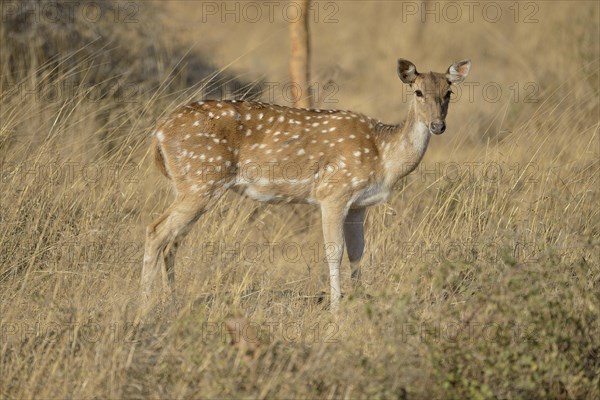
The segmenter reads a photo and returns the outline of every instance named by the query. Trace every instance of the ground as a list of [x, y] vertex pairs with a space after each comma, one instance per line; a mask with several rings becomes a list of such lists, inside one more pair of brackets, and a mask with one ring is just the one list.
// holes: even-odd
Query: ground
[[317, 107], [353, 110], [387, 122], [401, 122], [412, 92], [396, 76], [397, 58], [410, 59], [420, 71], [443, 71], [453, 62], [470, 57], [473, 67], [466, 82], [455, 90], [444, 135], [433, 137], [420, 167], [400, 183], [388, 203], [368, 210], [362, 289], [351, 288], [348, 260], [343, 263], [342, 287], [345, 295], [338, 316], [327, 312], [328, 272], [323, 256], [319, 211], [310, 206], [264, 205], [230, 194], [199, 222], [179, 251], [176, 272], [177, 305], [160, 302], [143, 320], [138, 317], [139, 284], [146, 226], [173, 200], [168, 183], [152, 163], [149, 136], [155, 121], [187, 101], [215, 97], [250, 97], [289, 106], [288, 24], [294, 13], [287, 2], [140, 2], [46, 3], [3, 1], [1, 39], [0, 180], [0, 398], [241, 398], [598, 398], [600, 394], [600, 317], [599, 66], [598, 3], [590, 2], [461, 3], [357, 1], [315, 2], [311, 16], [313, 97]]

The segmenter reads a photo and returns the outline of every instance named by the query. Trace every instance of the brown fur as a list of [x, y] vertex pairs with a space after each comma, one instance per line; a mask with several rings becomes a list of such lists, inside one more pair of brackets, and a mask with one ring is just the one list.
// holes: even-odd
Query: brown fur
[[330, 273], [332, 309], [336, 309], [341, 295], [339, 267], [345, 243], [353, 269], [352, 277], [360, 278], [359, 262], [364, 248], [363, 225], [366, 207], [386, 200], [396, 182], [415, 168], [423, 157], [432, 133], [444, 133], [451, 84], [462, 81], [471, 66], [467, 60], [452, 65], [445, 74], [437, 73], [419, 74], [411, 61], [399, 60], [398, 71], [400, 78], [415, 90], [415, 97], [405, 122], [397, 125], [388, 125], [363, 115], [349, 111], [292, 108], [257, 102], [211, 100], [193, 103], [180, 108], [157, 124], [152, 145], [156, 162], [161, 172], [173, 182], [177, 193], [175, 201], [164, 214], [148, 226], [142, 280], [144, 295], [148, 298], [151, 284], [156, 274], [160, 255], [164, 258], [163, 282], [173, 290], [175, 253], [179, 243], [195, 222], [229, 188], [239, 193], [263, 202], [303, 202], [320, 205], [323, 232]]

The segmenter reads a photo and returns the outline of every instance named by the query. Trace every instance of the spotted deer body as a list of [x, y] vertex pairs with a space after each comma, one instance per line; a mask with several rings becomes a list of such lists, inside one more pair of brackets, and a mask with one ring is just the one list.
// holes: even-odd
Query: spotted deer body
[[470, 61], [462, 61], [451, 66], [445, 74], [419, 74], [413, 64], [399, 59], [398, 72], [402, 81], [412, 86], [416, 95], [405, 122], [397, 125], [388, 125], [361, 114], [340, 110], [299, 109], [257, 102], [214, 100], [197, 102], [182, 107], [158, 123], [154, 132], [153, 147], [159, 168], [174, 183], [176, 199], [166, 212], [148, 227], [142, 279], [143, 296], [149, 298], [152, 281], [159, 269], [159, 256], [164, 258], [163, 283], [173, 294], [175, 252], [179, 243], [194, 223], [228, 189], [261, 202], [309, 203], [320, 206], [331, 281], [331, 307], [336, 310], [341, 294], [339, 269], [345, 243], [352, 266], [352, 278], [360, 279], [359, 263], [364, 247], [363, 223], [366, 207], [386, 201], [396, 182], [417, 167], [425, 152], [432, 133], [439, 134], [444, 131], [451, 84], [461, 82], [469, 71]]

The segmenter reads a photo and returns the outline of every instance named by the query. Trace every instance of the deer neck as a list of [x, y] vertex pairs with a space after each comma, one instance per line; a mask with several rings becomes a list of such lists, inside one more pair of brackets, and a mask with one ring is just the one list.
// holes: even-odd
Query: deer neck
[[414, 102], [410, 108], [407, 117], [403, 123], [394, 126], [386, 125], [380, 128], [380, 133], [377, 137], [377, 146], [382, 157], [383, 180], [385, 185], [389, 187], [393, 186], [397, 181], [411, 172], [415, 169], [423, 157], [427, 148], [431, 134], [425, 122], [421, 120], [416, 112]]

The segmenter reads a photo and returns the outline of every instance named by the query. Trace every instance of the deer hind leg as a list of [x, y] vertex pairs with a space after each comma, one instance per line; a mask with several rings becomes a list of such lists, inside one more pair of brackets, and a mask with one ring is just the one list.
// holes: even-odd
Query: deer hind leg
[[173, 240], [163, 252], [163, 265], [162, 272], [163, 288], [165, 292], [170, 293], [172, 298], [176, 297], [175, 296], [175, 289], [174, 291], [175, 277], [174, 268], [175, 258], [180, 242], [179, 237]]
[[150, 298], [152, 285], [159, 268], [160, 255], [164, 257], [163, 279], [166, 289], [173, 297], [174, 269], [175, 254], [179, 243], [189, 231], [193, 225], [209, 207], [209, 201], [194, 199], [196, 201], [176, 199], [166, 212], [147, 227], [145, 250], [141, 281], [143, 301], [147, 303]]
[[[170, 296], [173, 302], [175, 299], [175, 272], [174, 268], [176, 253], [181, 242], [190, 230], [184, 229], [175, 239], [170, 242], [163, 252], [163, 264], [162, 273], [163, 289], [166, 295]], [[189, 224], [188, 227], [190, 227], [194, 224]]]
[[351, 276], [354, 283], [359, 285], [361, 276], [360, 261], [362, 257], [365, 245], [364, 238], [364, 221], [366, 209], [364, 208], [359, 208], [357, 209], [350, 209], [344, 222], [344, 236], [349, 260], [351, 264]]
[[344, 249], [344, 238], [343, 225], [347, 210], [334, 204], [322, 204], [321, 208], [323, 233], [325, 248], [325, 255], [329, 266], [330, 274], [330, 288], [331, 294], [330, 307], [332, 312], [337, 312], [341, 297], [340, 266]]

